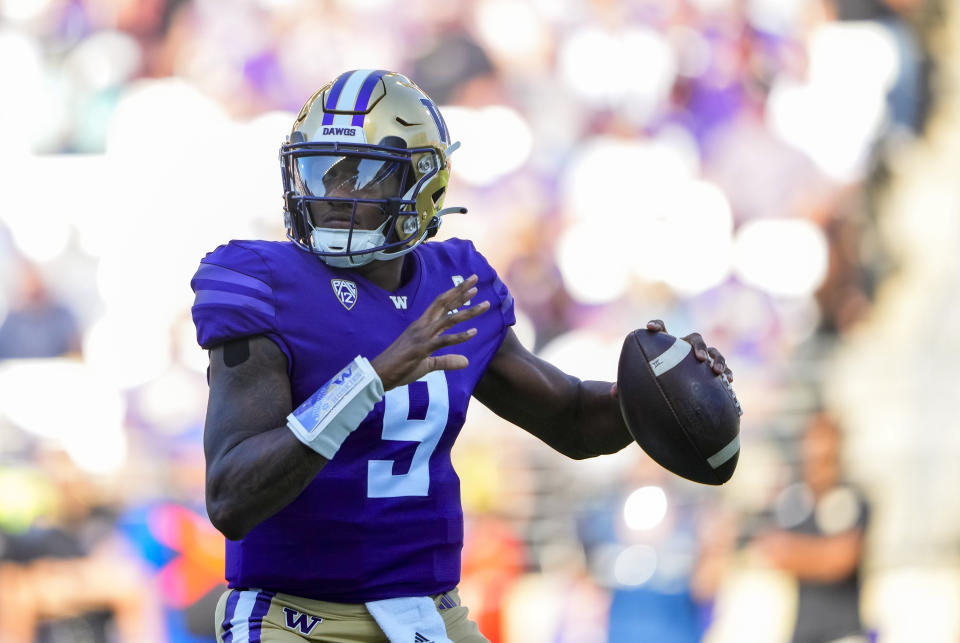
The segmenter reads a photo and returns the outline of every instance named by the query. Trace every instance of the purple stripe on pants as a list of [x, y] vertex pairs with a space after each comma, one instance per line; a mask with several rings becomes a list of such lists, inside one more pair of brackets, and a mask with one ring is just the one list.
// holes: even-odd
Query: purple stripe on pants
[[255, 602], [249, 621], [249, 643], [261, 643], [261, 627], [263, 618], [269, 610], [272, 599], [276, 594], [272, 592], [260, 592], [257, 596]]
[[[357, 100], [353, 110], [355, 112], [366, 112], [370, 97], [374, 88], [384, 74], [389, 73], [384, 70], [377, 70], [371, 73], [364, 81], [358, 94]], [[365, 114], [359, 113], [353, 116], [351, 125], [362, 127], [364, 122]]]
[[227, 600], [225, 612], [224, 620], [221, 626], [223, 633], [222, 639], [223, 643], [233, 643], [233, 634], [231, 630], [231, 622], [235, 616], [236, 607], [240, 597], [240, 592], [236, 590], [232, 590]]

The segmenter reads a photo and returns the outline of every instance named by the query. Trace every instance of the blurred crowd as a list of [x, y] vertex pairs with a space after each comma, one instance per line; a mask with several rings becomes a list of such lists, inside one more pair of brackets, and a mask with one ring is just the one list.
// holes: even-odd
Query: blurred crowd
[[223, 540], [204, 517], [202, 437], [206, 358], [192, 337], [189, 278], [204, 253], [232, 238], [283, 238], [277, 150], [299, 107], [318, 87], [348, 68], [386, 68], [406, 73], [441, 105], [454, 138], [459, 141], [447, 203], [471, 210], [446, 219], [439, 235], [471, 238], [499, 272], [518, 301], [518, 334], [529, 348], [582, 379], [612, 379], [625, 333], [659, 317], [674, 335], [698, 330], [728, 358], [743, 406], [741, 469], [726, 488], [705, 488], [667, 475], [635, 448], [596, 461], [569, 462], [475, 404], [455, 452], [468, 522], [461, 593], [488, 639], [498, 642], [702, 641], [884, 641], [883, 623], [861, 610], [872, 515], [885, 502], [844, 472], [844, 423], [823, 383], [830, 356], [874, 311], [877, 289], [900, 268], [883, 228], [882, 202], [899, 158], [926, 136], [928, 118], [937, 108], [936, 73], [944, 53], [931, 44], [950, 7], [928, 0], [243, 0], [3, 0], [0, 4], [0, 83], [5, 93], [0, 148], [0, 641], [212, 641], [214, 603], [222, 588]]

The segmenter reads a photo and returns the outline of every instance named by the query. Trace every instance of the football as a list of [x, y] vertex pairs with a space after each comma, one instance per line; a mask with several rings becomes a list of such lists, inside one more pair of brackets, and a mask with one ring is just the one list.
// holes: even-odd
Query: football
[[717, 485], [727, 482], [733, 474], [737, 464], [740, 450], [739, 427], [742, 410], [727, 377], [714, 373], [709, 362], [697, 361], [689, 342], [666, 333], [639, 329], [626, 336], [620, 355], [617, 380], [621, 413], [632, 436], [646, 453], [667, 470], [698, 483]]

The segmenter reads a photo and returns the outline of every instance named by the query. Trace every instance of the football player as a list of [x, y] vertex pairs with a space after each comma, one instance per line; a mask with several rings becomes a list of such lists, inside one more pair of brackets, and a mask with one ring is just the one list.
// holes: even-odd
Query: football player
[[[507, 288], [471, 242], [458, 239], [423, 243], [436, 234], [443, 214], [463, 208], [443, 208], [452, 152], [457, 148], [435, 103], [405, 76], [384, 70], [347, 71], [314, 94], [301, 110], [280, 153], [288, 242], [232, 241], [205, 256], [191, 283], [196, 295], [193, 313], [200, 345], [209, 350], [209, 404], [205, 427], [206, 499], [210, 520], [227, 538], [226, 576], [230, 589], [221, 597], [216, 616], [219, 641], [433, 642], [486, 642], [457, 596], [463, 528], [458, 479], [449, 457], [472, 397], [568, 457], [580, 459], [616, 452], [633, 441], [621, 418], [613, 383], [578, 380], [526, 351], [513, 332], [514, 302]], [[690, 335], [698, 360], [712, 359], [716, 373], [728, 372], [721, 354]], [[647, 328], [664, 330], [659, 320]]]

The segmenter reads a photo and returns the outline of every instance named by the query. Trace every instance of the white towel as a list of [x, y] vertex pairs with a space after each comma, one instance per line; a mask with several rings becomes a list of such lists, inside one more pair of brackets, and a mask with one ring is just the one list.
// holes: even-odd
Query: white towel
[[368, 610], [385, 634], [391, 643], [454, 643], [446, 635], [445, 625], [432, 599], [428, 597], [403, 597], [369, 602], [365, 604]]

